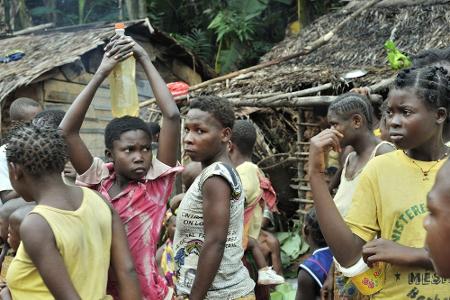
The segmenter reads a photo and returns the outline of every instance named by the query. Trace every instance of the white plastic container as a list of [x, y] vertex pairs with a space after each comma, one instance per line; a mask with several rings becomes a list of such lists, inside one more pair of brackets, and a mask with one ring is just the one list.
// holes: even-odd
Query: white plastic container
[[335, 264], [337, 270], [341, 272], [345, 277], [349, 277], [354, 284], [357, 289], [364, 295], [370, 295], [374, 294], [379, 291], [383, 288], [385, 276], [383, 263], [377, 263], [371, 268], [365, 263], [362, 257], [361, 257], [358, 262], [354, 265], [348, 268], [343, 267], [334, 259]]

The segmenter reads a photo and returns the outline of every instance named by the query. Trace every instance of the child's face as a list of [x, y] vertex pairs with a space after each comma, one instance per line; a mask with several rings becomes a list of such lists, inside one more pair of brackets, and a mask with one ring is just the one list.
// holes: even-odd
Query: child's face
[[16, 222], [10, 222], [8, 229], [8, 240], [7, 240], [10, 247], [16, 251], [17, 251], [18, 248], [21, 240], [20, 237], [20, 224], [16, 224]]
[[428, 195], [427, 204], [429, 212], [424, 221], [424, 227], [427, 232], [426, 239], [426, 247], [427, 247], [436, 272], [441, 276], [449, 278], [450, 276], [450, 261], [448, 255], [448, 246], [450, 243], [450, 186], [448, 178], [450, 177], [450, 164], [448, 161], [438, 173], [435, 184]]
[[114, 168], [117, 173], [126, 178], [132, 180], [140, 179], [146, 175], [151, 165], [152, 156], [151, 149], [151, 140], [147, 133], [142, 130], [133, 130], [125, 132], [120, 135], [120, 139], [113, 141], [113, 148], [111, 151], [107, 151], [107, 155], [111, 158], [114, 163]]
[[198, 109], [192, 109], [187, 113], [184, 130], [185, 132], [183, 139], [186, 154], [194, 161], [204, 162], [213, 161], [216, 156], [223, 151], [225, 151], [231, 136], [231, 130], [228, 128], [223, 128], [219, 121], [216, 120], [212, 114]]
[[22, 117], [22, 119], [17, 121], [22, 121], [27, 122], [31, 121], [38, 113], [42, 112], [42, 108], [40, 106], [34, 107], [36, 106], [27, 106], [24, 110]]
[[398, 148], [405, 149], [412, 149], [424, 144], [428, 141], [435, 135], [438, 128], [437, 120], [439, 119], [436, 111], [429, 109], [425, 104], [413, 91], [406, 89], [394, 89], [389, 93], [386, 118], [390, 139]]

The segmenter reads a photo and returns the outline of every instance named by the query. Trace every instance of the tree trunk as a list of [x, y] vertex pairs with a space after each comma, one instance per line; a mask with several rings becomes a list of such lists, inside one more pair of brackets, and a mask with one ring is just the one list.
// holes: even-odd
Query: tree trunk
[[50, 23], [54, 23], [55, 25], [57, 21], [56, 6], [56, 0], [44, 0], [44, 2], [45, 6], [51, 9], [52, 11], [51, 13], [47, 15], [47, 21]]
[[128, 19], [130, 20], [137, 19], [139, 14], [138, 13], [138, 9], [137, 0], [125, 0], [125, 4], [127, 11]]
[[0, 35], [5, 34], [7, 31], [8, 33], [8, 28], [7, 24], [8, 24], [6, 17], [6, 13], [5, 0], [0, 0]]
[[10, 20], [9, 21], [10, 27], [12, 31], [15, 31], [29, 27], [32, 25], [31, 18], [28, 12], [25, 2], [25, 0], [11, 0], [10, 2], [9, 13]]
[[140, 19], [146, 18], [147, 16], [147, 5], [146, 0], [138, 0], [138, 15]]

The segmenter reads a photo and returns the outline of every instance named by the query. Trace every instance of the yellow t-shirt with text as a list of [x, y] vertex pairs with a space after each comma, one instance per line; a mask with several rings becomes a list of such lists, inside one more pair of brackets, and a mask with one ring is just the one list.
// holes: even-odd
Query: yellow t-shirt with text
[[[427, 213], [426, 204], [426, 197], [432, 186], [437, 172], [446, 160], [435, 162], [415, 161], [416, 165], [403, 151], [398, 150], [373, 158], [366, 166], [361, 174], [361, 178], [354, 194], [351, 207], [345, 219], [354, 234], [366, 241], [369, 241], [377, 237], [393, 241], [405, 246], [420, 248], [424, 246], [426, 232], [423, 227], [423, 220]], [[439, 277], [435, 272], [419, 268], [395, 266], [385, 263], [385, 270], [386, 277], [383, 289], [372, 297], [375, 299], [394, 300], [401, 299], [450, 299], [450, 280]], [[424, 176], [423, 171], [429, 171], [428, 176]]]

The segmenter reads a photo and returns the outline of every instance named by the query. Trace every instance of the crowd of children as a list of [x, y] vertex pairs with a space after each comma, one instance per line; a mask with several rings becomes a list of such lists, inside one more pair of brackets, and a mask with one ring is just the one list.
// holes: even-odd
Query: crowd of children
[[[284, 282], [278, 241], [267, 231], [262, 230], [266, 212], [277, 213], [276, 195], [267, 178], [252, 160], [257, 131], [250, 121], [236, 120], [232, 105], [223, 98], [211, 96], [200, 97], [190, 102], [183, 129], [179, 110], [166, 85], [144, 49], [128, 36], [114, 36], [106, 46], [103, 60], [91, 80], [66, 112], [46, 109], [30, 98], [19, 98], [12, 103], [10, 110], [12, 125], [0, 150], [0, 242], [3, 246], [0, 255], [0, 299], [191, 299], [255, 299], [255, 285], [276, 285]], [[361, 89], [338, 97], [328, 108], [327, 121], [330, 126], [311, 139], [309, 158], [309, 176], [315, 207], [306, 215], [302, 232], [311, 248], [311, 256], [299, 265], [297, 299], [448, 299], [450, 292], [450, 264], [447, 247], [450, 242], [450, 174], [449, 149], [444, 142], [443, 133], [449, 126], [450, 77], [441, 60], [421, 66], [419, 57], [414, 68], [400, 71], [382, 109], [379, 125], [381, 134], [374, 135], [372, 106]], [[80, 136], [80, 129], [97, 89], [118, 63], [132, 55], [143, 68], [162, 114], [162, 126], [147, 123], [136, 117], [126, 116], [113, 119], [105, 129], [105, 161], [93, 157]], [[358, 283], [344, 276], [354, 266], [361, 264], [377, 267], [383, 275], [378, 291], [370, 295], [358, 291]], [[326, 176], [326, 158], [330, 149], [342, 154], [336, 193], [330, 189]], [[192, 162], [183, 168], [177, 160], [181, 129], [183, 134], [184, 152]], [[176, 177], [181, 172], [186, 191], [170, 200]], [[245, 266], [245, 253], [253, 256], [258, 272], [254, 278]]]

